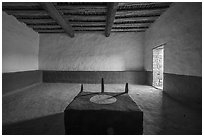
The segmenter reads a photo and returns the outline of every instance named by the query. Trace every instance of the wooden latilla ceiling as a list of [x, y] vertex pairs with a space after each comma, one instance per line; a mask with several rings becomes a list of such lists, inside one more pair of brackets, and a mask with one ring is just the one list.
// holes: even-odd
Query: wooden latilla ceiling
[[143, 32], [170, 6], [171, 2], [150, 2], [124, 3], [120, 2], [116, 3], [85, 2], [49, 2], [44, 3], [30, 2], [3, 2], [3, 9], [6, 13], [14, 16], [20, 21], [26, 24], [34, 30], [39, 33], [67, 33], [70, 37], [74, 37], [74, 33], [78, 32], [82, 32], [97, 31], [104, 32], [106, 36], [109, 36], [111, 32]]

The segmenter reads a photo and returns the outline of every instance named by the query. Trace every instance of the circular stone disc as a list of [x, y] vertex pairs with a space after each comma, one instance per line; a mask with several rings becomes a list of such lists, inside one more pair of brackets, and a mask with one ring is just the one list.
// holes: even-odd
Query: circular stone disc
[[114, 97], [109, 95], [96, 95], [90, 98], [91, 103], [92, 102], [98, 104], [110, 104], [115, 102], [118, 100]]

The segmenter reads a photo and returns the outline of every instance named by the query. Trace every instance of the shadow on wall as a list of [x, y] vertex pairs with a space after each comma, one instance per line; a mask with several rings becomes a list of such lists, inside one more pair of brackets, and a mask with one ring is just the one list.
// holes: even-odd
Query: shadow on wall
[[56, 113], [58, 114], [50, 115], [43, 117], [38, 118], [25, 121], [19, 122], [13, 124], [5, 125], [2, 126], [2, 134], [5, 135], [63, 135], [65, 134], [64, 121], [64, 113]]

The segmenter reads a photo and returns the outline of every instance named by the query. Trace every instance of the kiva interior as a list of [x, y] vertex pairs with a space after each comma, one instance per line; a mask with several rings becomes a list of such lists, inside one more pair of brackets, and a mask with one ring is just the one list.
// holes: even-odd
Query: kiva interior
[[2, 2], [2, 135], [107, 135], [180, 135], [202, 135], [202, 2], [196, 2], [74, 2]]

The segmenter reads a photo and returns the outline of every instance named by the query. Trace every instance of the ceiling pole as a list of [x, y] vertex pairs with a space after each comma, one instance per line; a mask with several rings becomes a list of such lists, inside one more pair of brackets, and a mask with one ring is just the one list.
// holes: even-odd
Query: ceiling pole
[[112, 27], [114, 22], [115, 16], [117, 10], [118, 4], [116, 1], [115, 3], [113, 2], [110, 3], [108, 3], [108, 8], [106, 20], [106, 21], [105, 36], [108, 37], [109, 37]]
[[64, 30], [70, 37], [74, 37], [74, 31], [68, 20], [66, 22], [62, 16], [51, 2], [43, 2], [41, 3], [40, 3], [44, 9], [48, 12], [48, 15], [52, 17]]

